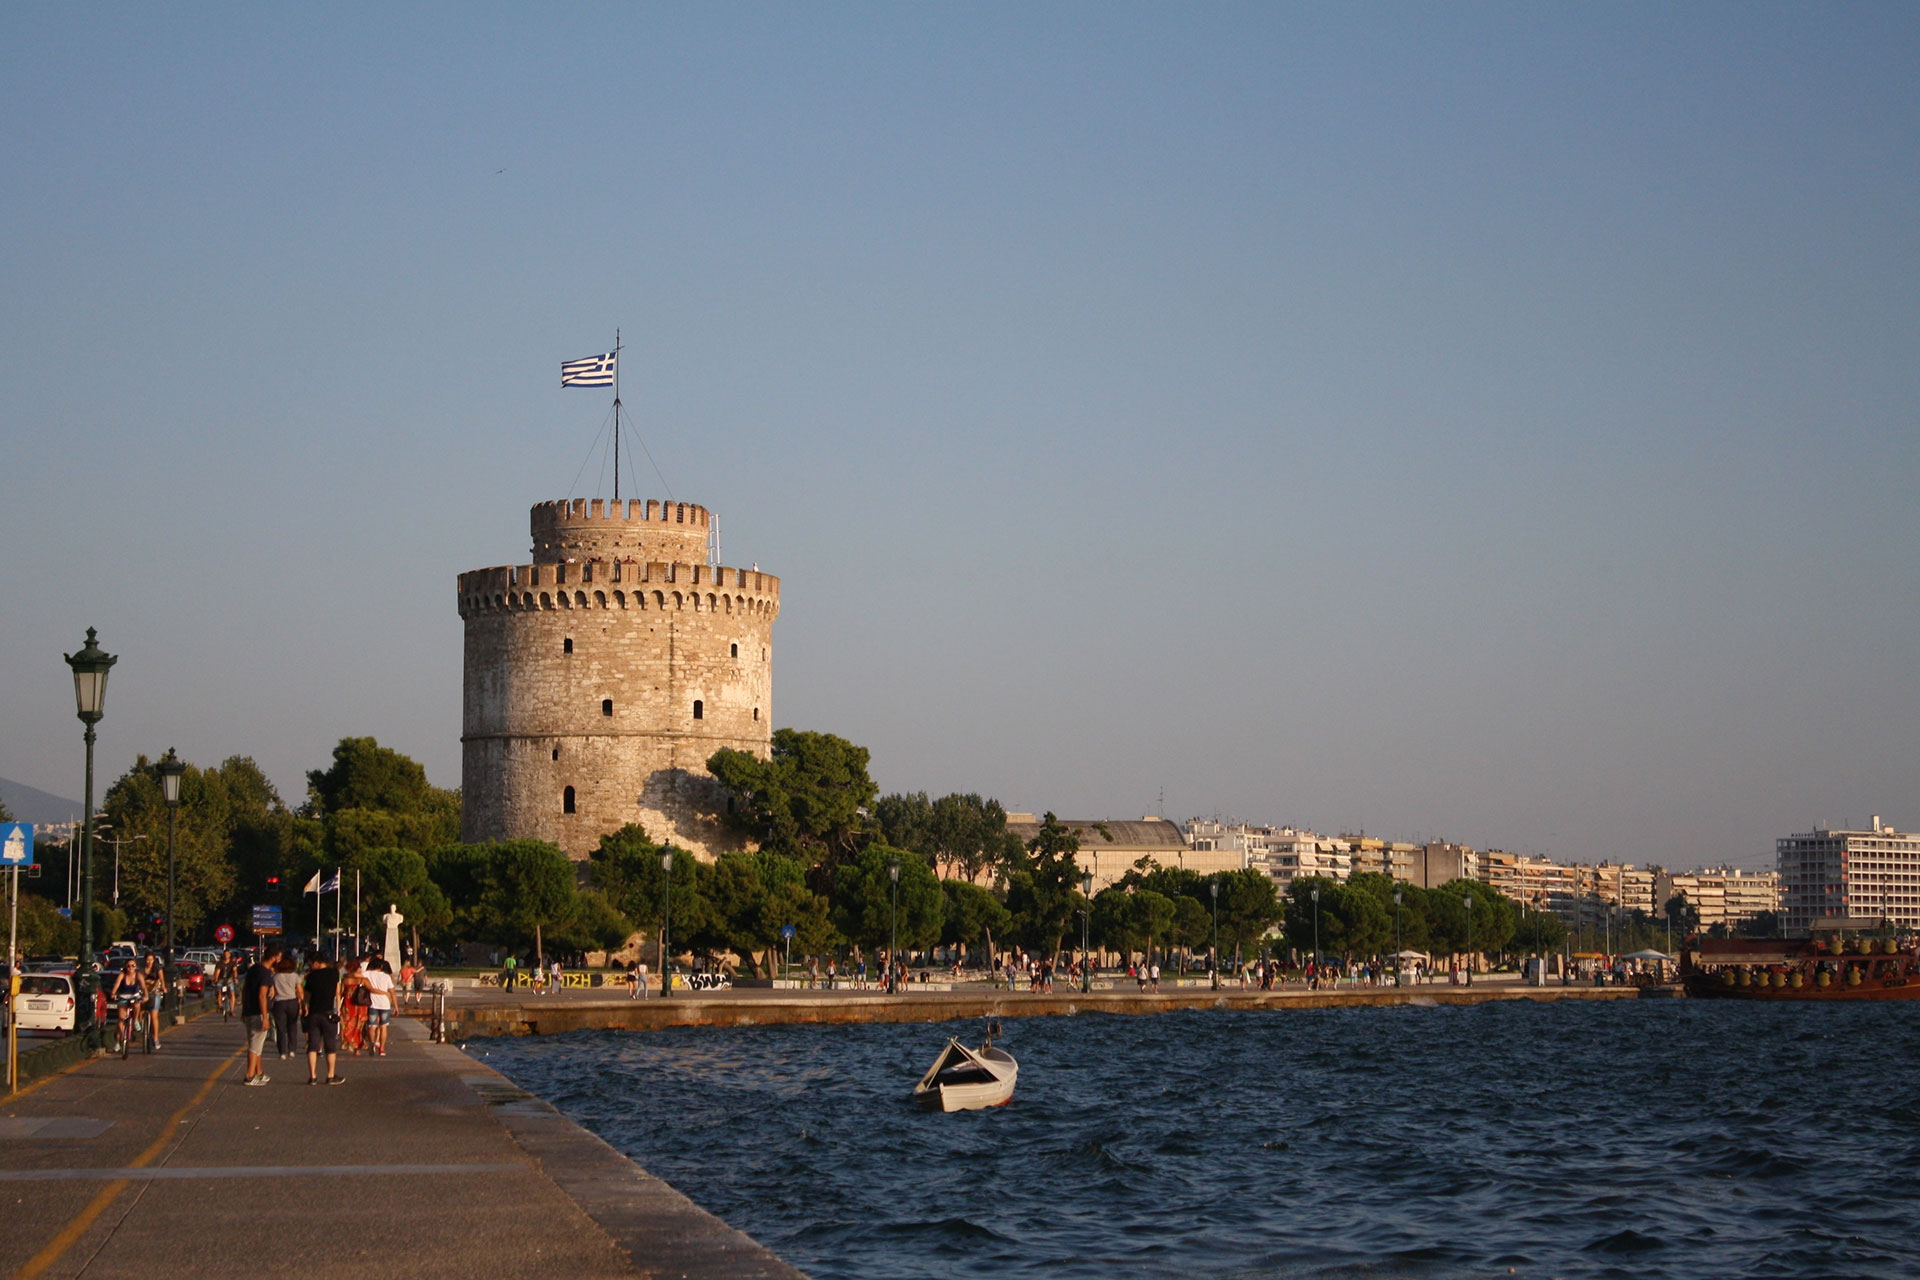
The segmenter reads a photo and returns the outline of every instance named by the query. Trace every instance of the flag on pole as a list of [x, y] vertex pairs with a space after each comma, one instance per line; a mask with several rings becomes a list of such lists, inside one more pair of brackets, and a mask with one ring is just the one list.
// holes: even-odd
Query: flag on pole
[[563, 362], [561, 376], [561, 387], [575, 386], [588, 387], [610, 387], [614, 385], [617, 352], [610, 352], [598, 356]]
[[335, 892], [339, 887], [339, 876], [338, 872], [322, 881], [322, 871], [316, 871], [303, 889], [303, 894], [314, 893], [323, 894], [329, 892]]
[[336, 870], [336, 872], [320, 885], [318, 892], [322, 894], [329, 892], [339, 892], [341, 885], [340, 871]]
[[317, 870], [312, 877], [303, 888], [303, 895], [318, 892], [320, 891], [321, 873]]

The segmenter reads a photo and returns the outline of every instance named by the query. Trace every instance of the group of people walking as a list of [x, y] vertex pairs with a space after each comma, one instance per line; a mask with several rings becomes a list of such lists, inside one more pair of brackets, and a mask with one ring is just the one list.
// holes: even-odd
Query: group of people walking
[[[264, 1066], [269, 1035], [275, 1039], [277, 1057], [283, 1061], [298, 1056], [300, 1032], [304, 1031], [309, 1085], [344, 1083], [337, 1063], [343, 1048], [352, 1055], [386, 1056], [389, 1031], [401, 990], [386, 959], [376, 955], [337, 963], [319, 951], [309, 955], [304, 973], [292, 953], [270, 946], [245, 971], [239, 982], [239, 1007], [247, 1040], [246, 1086], [260, 1087], [270, 1082]], [[324, 1059], [325, 1076], [319, 1069]]]

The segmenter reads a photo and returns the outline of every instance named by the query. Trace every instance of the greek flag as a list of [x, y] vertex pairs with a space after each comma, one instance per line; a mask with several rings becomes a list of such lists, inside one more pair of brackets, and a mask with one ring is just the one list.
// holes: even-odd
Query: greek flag
[[303, 895], [315, 893], [323, 894], [337, 891], [340, 883], [340, 876], [338, 871], [323, 881], [321, 871], [316, 871], [303, 890]]
[[575, 386], [588, 387], [610, 387], [614, 385], [617, 353], [612, 352], [562, 363], [561, 387]]

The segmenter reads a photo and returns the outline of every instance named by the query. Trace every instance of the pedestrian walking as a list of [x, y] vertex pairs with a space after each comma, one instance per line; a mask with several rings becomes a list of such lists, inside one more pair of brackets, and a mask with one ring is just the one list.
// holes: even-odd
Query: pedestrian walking
[[350, 958], [344, 968], [337, 971], [340, 1014], [340, 1040], [348, 1051], [357, 1056], [363, 1047], [370, 999], [360, 960]]
[[502, 974], [502, 986], [505, 991], [511, 992], [516, 989], [517, 971], [517, 961], [515, 956], [509, 954], [505, 961]]
[[643, 961], [636, 965], [638, 988], [638, 998], [644, 999], [648, 998], [649, 972], [647, 964]]
[[561, 960], [556, 956], [550, 964], [549, 995], [559, 995], [564, 987], [563, 969]]
[[273, 975], [273, 985], [270, 1008], [277, 1057], [284, 1060], [298, 1052], [300, 978], [296, 962], [291, 954], [279, 953], [270, 965]]
[[367, 1037], [369, 1053], [379, 1056], [386, 1056], [389, 1026], [393, 1015], [395, 985], [385, 958], [374, 958], [368, 962], [363, 978], [369, 997], [367, 1012]]
[[309, 1086], [321, 1083], [317, 1072], [319, 1059], [324, 1055], [327, 1071], [325, 1082], [330, 1085], [345, 1082], [338, 1070], [337, 1061], [341, 1040], [340, 991], [341, 973], [324, 954], [315, 953], [302, 985], [301, 996], [301, 1012], [307, 1031], [307, 1057], [309, 1068]]
[[241, 985], [241, 1005], [247, 1050], [244, 1084], [251, 1086], [265, 1086], [269, 1081], [262, 1064], [270, 1018], [273, 987], [273, 972], [268, 962], [279, 955], [277, 948], [271, 948], [247, 970]]
[[637, 999], [639, 991], [638, 967], [637, 962], [628, 966], [625, 973], [625, 982], [629, 991], [630, 999]]

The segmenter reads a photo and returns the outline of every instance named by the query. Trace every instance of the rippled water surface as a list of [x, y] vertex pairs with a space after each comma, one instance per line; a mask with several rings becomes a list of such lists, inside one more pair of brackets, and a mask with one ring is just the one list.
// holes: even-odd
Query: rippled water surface
[[1009, 1019], [1001, 1041], [1021, 1062], [1013, 1105], [986, 1112], [938, 1116], [913, 1107], [907, 1093], [951, 1033], [973, 1042], [982, 1024], [701, 1029], [474, 1042], [469, 1049], [819, 1280], [981, 1276], [1480, 1277], [1920, 1276], [1920, 1008], [1629, 1000], [1625, 1002]]

